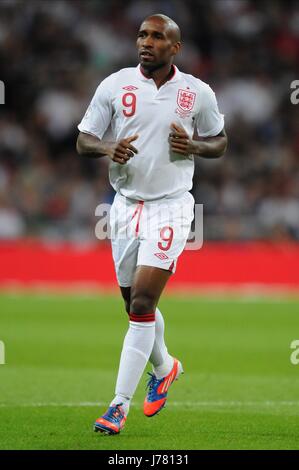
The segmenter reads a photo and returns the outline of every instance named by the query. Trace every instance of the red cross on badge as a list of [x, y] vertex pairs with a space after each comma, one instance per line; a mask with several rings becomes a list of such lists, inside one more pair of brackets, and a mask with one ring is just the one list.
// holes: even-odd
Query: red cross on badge
[[184, 111], [191, 111], [193, 108], [195, 102], [196, 94], [196, 93], [186, 90], [180, 89], [178, 90], [177, 99], [177, 103], [180, 108]]

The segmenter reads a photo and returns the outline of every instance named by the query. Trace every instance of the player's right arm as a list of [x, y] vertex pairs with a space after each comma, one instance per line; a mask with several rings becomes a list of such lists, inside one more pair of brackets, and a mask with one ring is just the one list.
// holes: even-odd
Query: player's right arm
[[95, 158], [101, 157], [107, 155], [113, 161], [120, 164], [124, 164], [137, 153], [137, 149], [130, 143], [137, 139], [138, 135], [129, 136], [116, 142], [107, 142], [103, 137], [111, 122], [113, 115], [112, 97], [115, 78], [117, 74], [113, 74], [104, 80], [99, 85], [83, 118], [78, 127], [80, 132], [77, 141], [77, 150], [80, 155]]
[[93, 158], [101, 157], [106, 155], [113, 161], [120, 164], [124, 164], [139, 151], [130, 143], [137, 139], [139, 135], [135, 135], [121, 140], [117, 142], [106, 142], [93, 135], [82, 132], [80, 132], [77, 141], [76, 149], [79, 154], [85, 156]]

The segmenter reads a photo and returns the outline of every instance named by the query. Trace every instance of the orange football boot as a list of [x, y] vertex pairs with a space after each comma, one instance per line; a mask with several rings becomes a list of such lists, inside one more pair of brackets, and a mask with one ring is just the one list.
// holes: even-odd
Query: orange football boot
[[144, 401], [144, 413], [147, 417], [151, 417], [157, 414], [165, 405], [167, 398], [168, 389], [175, 380], [177, 380], [181, 373], [183, 373], [183, 369], [182, 365], [178, 360], [174, 358], [174, 364], [172, 369], [166, 377], [159, 379], [154, 375], [156, 374], [148, 373], [150, 376], [150, 378], [147, 385], [148, 389], [147, 395]]
[[100, 432], [111, 435], [115, 434], [119, 434], [125, 425], [126, 417], [125, 413], [122, 407], [122, 402], [121, 404], [113, 405], [109, 407], [106, 413], [101, 417], [96, 420], [94, 424], [94, 432]]

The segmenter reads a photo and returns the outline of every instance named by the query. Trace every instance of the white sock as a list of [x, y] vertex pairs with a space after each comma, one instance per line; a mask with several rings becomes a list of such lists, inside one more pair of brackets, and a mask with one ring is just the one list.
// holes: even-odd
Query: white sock
[[174, 361], [173, 357], [169, 355], [165, 342], [164, 337], [164, 320], [162, 314], [158, 308], [156, 308], [155, 317], [155, 339], [153, 348], [149, 359], [153, 367], [153, 371], [158, 379], [165, 377], [169, 374], [173, 366]]
[[[153, 346], [155, 338], [155, 321], [131, 321], [129, 323], [129, 328], [124, 340], [123, 347], [121, 355], [119, 368], [115, 391], [116, 395], [112, 402], [115, 404], [122, 403], [126, 413], [128, 412], [131, 398], [132, 398], [149, 359]], [[153, 320], [154, 318], [154, 314], [152, 314]], [[137, 319], [135, 315], [133, 319]]]
[[113, 406], [118, 404], [122, 404], [121, 405], [126, 415], [128, 415], [129, 410], [130, 406], [130, 398], [117, 394], [112, 401], [109, 406]]

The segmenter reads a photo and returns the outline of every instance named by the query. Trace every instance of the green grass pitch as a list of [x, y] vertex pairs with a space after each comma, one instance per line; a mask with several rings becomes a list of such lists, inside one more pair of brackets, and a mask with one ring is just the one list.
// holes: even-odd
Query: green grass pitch
[[299, 449], [299, 365], [292, 365], [290, 361], [292, 340], [299, 339], [299, 303], [295, 300], [230, 298], [170, 297], [166, 296], [159, 302], [167, 324], [166, 336], [170, 352], [180, 358], [185, 368], [185, 375], [171, 387], [166, 408], [157, 417], [147, 418], [142, 415], [142, 404], [145, 392], [146, 374], [141, 380], [124, 430], [119, 436], [106, 436], [92, 432], [92, 423], [106, 408], [112, 397], [122, 342], [127, 326], [127, 320], [120, 297], [93, 295], [38, 295], [1, 293], [0, 298], [0, 339], [5, 343], [6, 365], [0, 365], [0, 449], [107, 449], [112, 450], [137, 449]]

